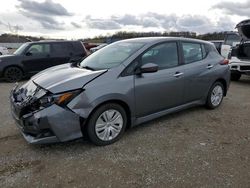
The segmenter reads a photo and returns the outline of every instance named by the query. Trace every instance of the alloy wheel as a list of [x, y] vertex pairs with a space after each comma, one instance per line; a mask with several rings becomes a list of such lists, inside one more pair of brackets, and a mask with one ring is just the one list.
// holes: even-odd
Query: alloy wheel
[[10, 67], [8, 68], [7, 68], [4, 74], [5, 79], [10, 82], [13, 82], [18, 81], [22, 79], [23, 74], [21, 69], [17, 67]]
[[122, 116], [120, 112], [114, 109], [111, 109], [104, 111], [98, 118], [95, 125], [95, 132], [98, 138], [103, 141], [110, 141], [114, 139], [118, 136], [122, 129], [124, 125], [124, 121]]
[[220, 85], [216, 85], [212, 91], [211, 98], [211, 102], [213, 106], [218, 106], [221, 102], [223, 98], [223, 90], [221, 86]]

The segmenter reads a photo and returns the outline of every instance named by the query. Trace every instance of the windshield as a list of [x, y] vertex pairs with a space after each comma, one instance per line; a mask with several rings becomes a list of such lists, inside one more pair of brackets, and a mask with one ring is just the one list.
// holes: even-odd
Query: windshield
[[14, 53], [15, 55], [19, 55], [23, 54], [24, 51], [28, 45], [26, 42], [25, 44], [21, 45]]
[[240, 36], [236, 34], [228, 34], [225, 39], [224, 44], [232, 46], [234, 42], [240, 42]]
[[137, 51], [144, 45], [144, 43], [134, 42], [116, 42], [118, 43], [111, 44], [90, 55], [81, 62], [80, 67], [85, 68], [83, 67], [88, 68], [96, 70], [107, 69], [109, 69], [115, 67], [119, 65], [129, 57], [135, 53]]

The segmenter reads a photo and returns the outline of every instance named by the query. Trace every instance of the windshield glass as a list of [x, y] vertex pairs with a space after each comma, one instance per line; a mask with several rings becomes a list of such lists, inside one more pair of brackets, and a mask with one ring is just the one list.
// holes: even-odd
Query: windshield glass
[[116, 42], [118, 43], [111, 44], [90, 55], [81, 62], [80, 67], [85, 68], [83, 67], [94, 69], [94, 70], [109, 69], [115, 67], [119, 65], [129, 57], [132, 55], [141, 48], [144, 44], [145, 43], [133, 42]]
[[232, 46], [234, 42], [240, 42], [240, 36], [236, 34], [228, 34], [226, 37], [225, 42], [224, 40], [224, 44]]
[[23, 52], [26, 48], [28, 45], [26, 42], [25, 44], [21, 45], [14, 53], [15, 55], [19, 55], [23, 54]]

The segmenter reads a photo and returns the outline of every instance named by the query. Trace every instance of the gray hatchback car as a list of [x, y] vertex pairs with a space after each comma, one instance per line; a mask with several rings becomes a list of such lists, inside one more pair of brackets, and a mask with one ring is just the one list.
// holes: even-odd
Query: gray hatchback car
[[205, 105], [211, 109], [218, 107], [226, 94], [229, 86], [230, 74], [228, 63], [217, 51], [212, 43], [193, 39], [159, 37], [155, 38], [144, 38], [124, 40], [109, 45], [89, 56], [77, 64], [68, 64], [52, 67], [34, 76], [26, 83], [13, 89], [10, 96], [12, 114], [25, 139], [30, 143], [37, 144], [42, 144], [67, 141], [86, 136], [96, 145], [106, 145], [117, 141], [123, 134], [126, 129], [161, 116], [197, 105]]

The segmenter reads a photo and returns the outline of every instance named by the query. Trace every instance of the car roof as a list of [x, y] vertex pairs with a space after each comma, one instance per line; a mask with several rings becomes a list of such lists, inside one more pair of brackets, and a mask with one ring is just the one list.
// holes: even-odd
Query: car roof
[[224, 40], [210, 40], [207, 42], [224, 42]]
[[36, 44], [51, 43], [58, 43], [73, 42], [81, 42], [76, 40], [75, 41], [71, 40], [40, 40], [42, 41], [38, 41], [26, 42], [29, 44]]
[[172, 40], [178, 41], [195, 42], [210, 44], [212, 43], [202, 40], [189, 38], [179, 37], [144, 37], [140, 38], [137, 38], [127, 39], [120, 41], [117, 42], [133, 42], [137, 43], [136, 42], [146, 43], [150, 44], [148, 43], [153, 43], [169, 41], [174, 41]]

